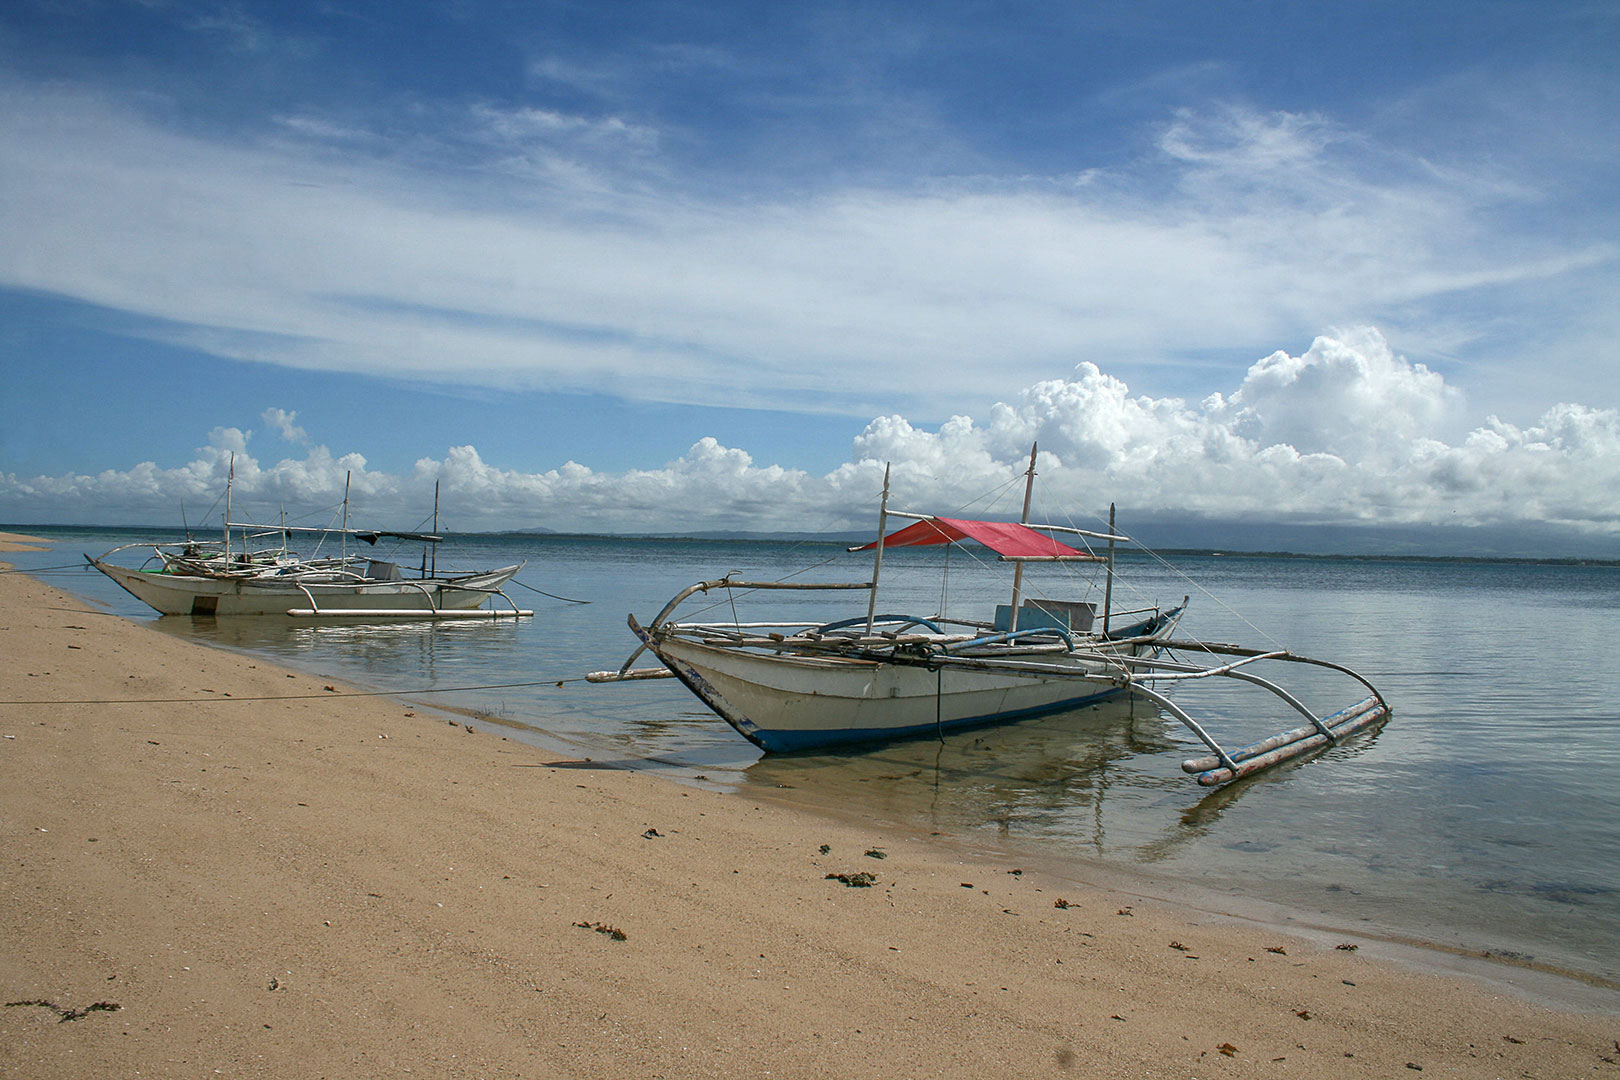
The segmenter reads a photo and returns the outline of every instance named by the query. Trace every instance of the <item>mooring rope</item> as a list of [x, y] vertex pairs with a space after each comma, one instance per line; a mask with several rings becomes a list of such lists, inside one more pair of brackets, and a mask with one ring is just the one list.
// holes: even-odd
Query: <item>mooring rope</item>
[[588, 604], [592, 601], [574, 599], [550, 593], [528, 585], [520, 581], [514, 579], [509, 583], [514, 584], [544, 596], [573, 604]]
[[367, 691], [329, 691], [305, 694], [253, 696], [237, 696], [225, 694], [216, 697], [85, 699], [0, 700], [1, 706], [185, 704], [288, 701], [342, 698], [420, 696], [499, 689], [530, 688], [551, 685], [561, 687], [564, 683], [586, 681], [582, 678], [558, 680], [550, 679], [544, 680], [435, 688]]

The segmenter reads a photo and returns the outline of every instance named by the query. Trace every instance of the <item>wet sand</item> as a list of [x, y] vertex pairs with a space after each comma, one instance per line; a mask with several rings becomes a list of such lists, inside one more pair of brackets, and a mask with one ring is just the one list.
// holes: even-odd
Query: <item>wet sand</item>
[[20, 574], [0, 577], [0, 1077], [328, 1076], [585, 1077], [1032, 1075], [1092, 1077], [1299, 1076], [1620, 1076], [1620, 998], [1587, 1011], [1547, 1008], [1487, 982], [1417, 972], [1327, 937], [1301, 938], [1160, 903], [1125, 888], [1082, 884], [1055, 867], [1023, 867], [917, 836], [560, 757], [423, 707], [171, 637], [105, 614]]

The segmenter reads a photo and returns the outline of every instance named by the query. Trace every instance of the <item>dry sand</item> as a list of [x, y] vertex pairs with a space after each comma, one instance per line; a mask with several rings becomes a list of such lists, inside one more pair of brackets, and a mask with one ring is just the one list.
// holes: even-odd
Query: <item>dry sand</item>
[[[424, 708], [164, 636], [13, 573], [0, 579], [0, 1077], [769, 1077], [841, 1076], [1310, 1077], [1620, 1077], [1620, 1008], [1550, 1009], [1479, 981], [1426, 974], [1354, 951], [1174, 908], [905, 835], [557, 757]], [[828, 876], [864, 872], [876, 881], [856, 888]]]

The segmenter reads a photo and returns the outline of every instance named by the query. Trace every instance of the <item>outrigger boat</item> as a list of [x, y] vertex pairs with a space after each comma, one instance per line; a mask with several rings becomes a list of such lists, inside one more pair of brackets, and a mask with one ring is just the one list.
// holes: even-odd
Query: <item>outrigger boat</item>
[[[444, 540], [434, 533], [366, 531], [347, 527], [347, 490], [341, 528], [269, 526], [231, 520], [228, 487], [223, 539], [119, 546], [86, 561], [142, 601], [164, 615], [227, 616], [285, 615], [304, 618], [393, 619], [522, 617], [533, 613], [519, 608], [502, 589], [522, 569], [522, 563], [484, 571], [438, 573], [435, 554], [430, 570], [426, 551]], [[348, 552], [350, 537], [374, 545], [384, 537], [426, 544], [420, 573], [410, 577], [396, 562]], [[289, 548], [295, 535], [335, 536], [342, 549], [337, 556], [304, 558]], [[110, 557], [134, 549], [150, 553], [138, 568], [119, 564]]]
[[[1390, 708], [1369, 681], [1347, 667], [1289, 652], [1179, 639], [1174, 635], [1187, 605], [1112, 612], [1115, 546], [1130, 539], [1113, 531], [1103, 532], [1029, 523], [1035, 456], [1032, 450], [1020, 523], [905, 514], [889, 510], [886, 472], [877, 540], [848, 550], [875, 552], [869, 581], [824, 583], [722, 579], [698, 582], [678, 592], [645, 627], [631, 614], [627, 622], [641, 644], [618, 670], [590, 673], [592, 683], [674, 676], [738, 732], [766, 752], [810, 751], [843, 745], [926, 736], [1071, 710], [1126, 694], [1150, 700], [1186, 727], [1210, 752], [1181, 766], [1211, 787], [1325, 748], [1387, 720]], [[1014, 565], [1011, 604], [999, 605], [992, 622], [877, 613], [878, 587], [886, 548], [974, 542]], [[1232, 679], [1270, 692], [1305, 719], [1304, 725], [1230, 752], [1166, 692], [1178, 684], [1207, 679]], [[672, 615], [689, 598], [719, 590], [731, 594], [778, 590], [867, 591], [866, 615], [825, 622], [676, 622]], [[1292, 663], [1343, 673], [1368, 691], [1362, 701], [1321, 717], [1286, 689], [1250, 670], [1264, 660]], [[1022, 599], [1026, 563], [1103, 563], [1107, 581], [1100, 624], [1093, 603]], [[1102, 555], [1063, 543], [1051, 533], [1107, 543]], [[645, 650], [663, 662], [663, 669], [632, 668]], [[888, 535], [889, 517], [914, 518], [916, 522]]]

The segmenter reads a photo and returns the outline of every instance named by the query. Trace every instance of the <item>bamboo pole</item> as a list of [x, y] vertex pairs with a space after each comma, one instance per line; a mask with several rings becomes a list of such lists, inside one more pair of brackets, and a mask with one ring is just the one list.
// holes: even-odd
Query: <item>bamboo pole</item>
[[[1009, 632], [1017, 630], [1022, 592], [1022, 583], [1024, 567], [1023, 561], [1017, 561], [1015, 565], [1013, 588], [1008, 628]], [[1038, 449], [1038, 443], [1033, 443], [1026, 478], [1026, 489], [1020, 523], [1027, 526], [1030, 518], [1033, 485], [1036, 473], [1035, 468]]]
[[890, 464], [886, 463], [884, 482], [880, 504], [879, 524], [876, 545], [866, 628], [867, 635], [872, 633], [876, 615], [877, 593], [885, 548], [886, 524], [890, 491]]
[[231, 553], [230, 531], [232, 490], [234, 479], [234, 452], [231, 452], [227, 481], [226, 500], [223, 535], [224, 541], [224, 554], [228, 566]]
[[1114, 572], [1114, 562], [1116, 538], [1115, 534], [1116, 505], [1111, 502], [1110, 507], [1107, 554], [1106, 559], [1106, 577], [1102, 636], [1107, 637], [1109, 631], [1111, 614], [1111, 600]]

